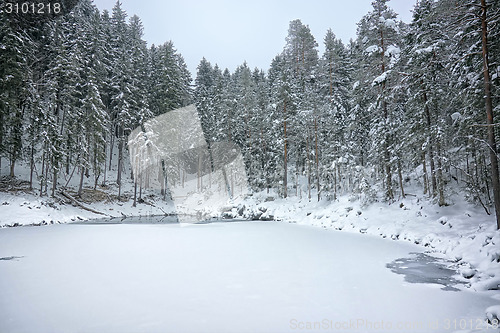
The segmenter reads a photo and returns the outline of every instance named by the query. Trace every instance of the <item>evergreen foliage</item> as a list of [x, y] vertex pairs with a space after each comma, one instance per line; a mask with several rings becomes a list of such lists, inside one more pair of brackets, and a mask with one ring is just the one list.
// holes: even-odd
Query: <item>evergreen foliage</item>
[[38, 182], [40, 195], [54, 195], [58, 189], [64, 187], [75, 174], [79, 175], [79, 194], [82, 193], [84, 177], [93, 177], [94, 188], [99, 185], [107, 185], [106, 170], [113, 168], [118, 168], [116, 184], [121, 185], [127, 138], [130, 131], [152, 117], [191, 103], [191, 78], [183, 58], [175, 50], [171, 41], [157, 48], [153, 46], [149, 49], [142, 38], [143, 28], [139, 18], [134, 16], [127, 20], [127, 14], [121, 7], [121, 3], [117, 0], [111, 15], [106, 11], [100, 13], [90, 0], [81, 0], [65, 14], [53, 19], [21, 24], [0, 11], [0, 160], [7, 160], [9, 164], [9, 176], [15, 177], [15, 164], [27, 162], [30, 166], [30, 186]]

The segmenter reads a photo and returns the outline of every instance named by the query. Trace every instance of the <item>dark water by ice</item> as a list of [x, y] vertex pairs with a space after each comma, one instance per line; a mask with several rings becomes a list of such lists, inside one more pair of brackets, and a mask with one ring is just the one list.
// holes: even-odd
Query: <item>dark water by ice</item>
[[437, 284], [444, 286], [440, 289], [450, 291], [460, 291], [455, 286], [465, 283], [454, 278], [458, 274], [456, 270], [449, 268], [450, 263], [435, 257], [430, 256], [424, 253], [411, 253], [411, 257], [397, 259], [385, 266], [395, 273], [403, 275], [406, 282], [412, 283]]

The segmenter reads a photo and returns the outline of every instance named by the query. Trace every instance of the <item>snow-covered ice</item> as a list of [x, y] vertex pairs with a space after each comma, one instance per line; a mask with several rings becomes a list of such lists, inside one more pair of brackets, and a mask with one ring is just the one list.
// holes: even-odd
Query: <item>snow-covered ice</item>
[[453, 197], [453, 205], [442, 207], [430, 204], [419, 196], [409, 196], [390, 205], [386, 203], [374, 203], [363, 205], [362, 200], [344, 195], [333, 201], [310, 202], [305, 198], [293, 197], [271, 201], [264, 201], [268, 194], [260, 193], [245, 201], [247, 213], [257, 209], [265, 210], [267, 214], [279, 220], [290, 221], [306, 225], [312, 225], [327, 229], [334, 229], [350, 232], [368, 234], [417, 244], [436, 256], [441, 256], [452, 262], [469, 287], [474, 290], [496, 290], [498, 300], [500, 301], [500, 247], [500, 231], [495, 228], [494, 216], [488, 216], [478, 207], [474, 207], [458, 196]]
[[313, 326], [320, 330], [364, 332], [402, 331], [415, 332], [453, 332], [453, 320], [465, 320], [485, 326], [485, 308], [495, 310], [498, 302], [490, 297], [488, 292], [444, 291], [429, 284], [413, 284], [406, 282], [403, 276], [392, 272], [386, 265], [394, 260], [407, 257], [413, 252], [422, 252], [422, 248], [414, 244], [385, 240], [375, 236], [348, 233], [280, 222], [228, 222], [204, 224], [67, 224], [40, 227], [0, 228], [0, 332], [266, 332], [311, 331]]

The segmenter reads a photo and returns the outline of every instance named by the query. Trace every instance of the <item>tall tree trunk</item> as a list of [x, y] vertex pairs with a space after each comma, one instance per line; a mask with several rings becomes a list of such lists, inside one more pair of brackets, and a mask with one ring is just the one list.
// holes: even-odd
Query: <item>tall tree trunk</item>
[[334, 190], [334, 194], [333, 199], [336, 200], [337, 200], [337, 174], [336, 167], [334, 167], [333, 172], [333, 180]]
[[120, 200], [121, 195], [122, 181], [122, 177], [123, 157], [123, 128], [119, 125], [118, 132], [119, 137], [118, 140], [118, 165], [117, 174], [118, 194], [118, 200]]
[[401, 162], [399, 158], [398, 159], [397, 164], [398, 172], [398, 176], [400, 185], [401, 193], [402, 197], [404, 198], [406, 197], [405, 194], [403, 182], [402, 171]]
[[13, 156], [10, 161], [10, 169], [9, 173], [10, 177], [15, 177], [15, 163], [16, 157], [15, 159], [15, 155], [13, 152], [12, 156]]
[[284, 120], [284, 175], [283, 184], [284, 198], [288, 197], [287, 196], [287, 157], [288, 159], [287, 152], [287, 130], [286, 109], [286, 99], [284, 102], [284, 110], [283, 114]]
[[308, 185], [308, 201], [311, 201], [311, 166], [310, 155], [309, 138], [309, 134], [307, 131], [306, 142], [306, 161], [307, 165]]
[[[33, 188], [33, 175], [35, 166], [34, 155], [34, 144], [33, 141], [31, 146], [30, 153], [30, 178], [29, 182], [30, 184], [29, 186], [30, 192]], [[0, 171], [1, 169], [1, 164], [0, 166]]]
[[103, 177], [102, 186], [104, 186], [106, 185], [107, 171], [107, 158], [106, 154], [107, 148], [107, 140], [105, 139], [103, 148], [104, 154], [104, 162]]
[[46, 167], [44, 173], [44, 193], [47, 194], [48, 192], [48, 176], [49, 172], [50, 160], [48, 160], [46, 164]]
[[295, 196], [298, 197], [300, 193], [300, 199], [302, 199], [302, 195], [301, 188], [299, 192], [299, 168], [298, 166], [300, 161], [299, 154], [296, 155], [298, 155], [296, 160], [295, 177], [295, 187], [296, 191]]
[[439, 197], [438, 202], [439, 206], [443, 206], [446, 205], [444, 195], [444, 188], [443, 167], [442, 158], [441, 145], [439, 139], [438, 139], [436, 144], [437, 162], [437, 171], [438, 189]]
[[429, 184], [427, 171], [426, 162], [425, 151], [423, 151], [422, 154], [422, 159], [423, 175], [424, 191], [424, 195], [428, 193], [429, 189]]
[[[161, 190], [160, 192], [163, 197], [164, 200], [165, 198], [165, 186], [166, 188], [165, 179], [165, 161], [162, 159], [159, 166], [158, 175], [158, 180], [160, 183]], [[134, 178], [135, 180], [135, 177]]]
[[57, 185], [58, 174], [57, 169], [58, 168], [54, 167], [53, 174], [53, 178], [52, 189], [51, 196], [54, 197], [56, 197], [55, 196]]
[[314, 121], [315, 129], [315, 156], [317, 180], [317, 198], [319, 202], [321, 197], [320, 184], [320, 180], [319, 163], [319, 159], [318, 140], [318, 130], [317, 121], [316, 117]]
[[[134, 181], [134, 192], [133, 203], [132, 207], [136, 207], [137, 199], [137, 177], [135, 174]], [[162, 190], [163, 192], [163, 187]]]
[[80, 169], [80, 178], [79, 187], [77, 195], [80, 197], [82, 196], [83, 192], [83, 179], [84, 181], [85, 168], [82, 166]]
[[115, 133], [114, 134], [115, 130], [114, 123], [112, 120], [110, 123], [110, 137], [109, 156], [109, 169], [107, 170], [111, 171], [112, 166], [113, 152], [114, 143]]
[[492, 202], [492, 199], [490, 194], [490, 190], [489, 177], [487, 167], [486, 158], [484, 154], [481, 154], [481, 161], [483, 178], [483, 182], [485, 186], [486, 190], [486, 192], [489, 202]]
[[486, 0], [481, 0], [482, 14], [481, 13], [482, 35], [482, 45], [483, 67], [486, 112], [487, 116], [487, 128], [492, 177], [492, 186], [494, 197], [495, 209], [496, 215], [497, 229], [500, 229], [500, 185], [497, 154], [496, 143], [494, 128], [493, 107], [491, 93], [491, 77], [489, 72], [488, 53], [488, 39], [487, 16], [487, 11]]
[[[43, 174], [45, 166], [45, 161], [46, 155], [45, 148], [42, 154], [42, 165], [40, 171], [40, 176], [41, 174], [40, 181], [40, 189], [39, 196], [42, 197], [43, 195], [43, 185], [44, 181]], [[46, 144], [45, 145], [46, 147]]]
[[139, 201], [142, 202], [142, 197], [143, 181], [143, 174], [142, 171], [139, 177]]
[[434, 143], [432, 131], [432, 124], [430, 110], [428, 104], [428, 99], [423, 80], [421, 80], [422, 90], [423, 88], [424, 111], [427, 125], [429, 133], [429, 148], [428, 146], [429, 153], [431, 178], [432, 192], [432, 197], [435, 197], [437, 194], [437, 188], [436, 171], [434, 159]]
[[201, 191], [203, 186], [202, 179], [203, 174], [202, 173], [202, 155], [201, 157], [202, 151], [200, 150], [198, 154], [198, 159], [197, 178], [197, 187], [198, 191]]
[[[65, 166], [66, 174], [70, 174], [69, 173], [71, 162], [71, 152], [68, 152], [67, 156], [66, 157], [66, 161]], [[71, 146], [69, 138], [68, 136], [67, 145], [69, 147]]]

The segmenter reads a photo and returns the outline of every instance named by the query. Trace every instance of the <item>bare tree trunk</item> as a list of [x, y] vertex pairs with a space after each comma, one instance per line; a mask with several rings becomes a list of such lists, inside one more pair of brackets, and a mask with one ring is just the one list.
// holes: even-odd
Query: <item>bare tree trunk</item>
[[491, 93], [491, 77], [489, 72], [488, 53], [488, 38], [487, 15], [487, 11], [486, 0], [481, 0], [482, 13], [481, 17], [482, 31], [482, 45], [483, 67], [485, 98], [485, 103], [487, 118], [487, 125], [488, 140], [490, 156], [492, 179], [492, 186], [494, 197], [495, 209], [496, 215], [497, 229], [500, 229], [500, 185], [497, 154], [496, 143], [494, 128], [493, 107]]
[[45, 166], [45, 162], [46, 156], [45, 150], [42, 154], [42, 165], [40, 171], [41, 178], [40, 181], [40, 191], [39, 193], [40, 197], [43, 196], [43, 185], [44, 181], [43, 174]]
[[81, 197], [83, 192], [83, 183], [84, 175], [85, 171], [83, 165], [80, 169], [80, 174], [81, 172], [80, 179], [78, 193], [78, 197]]
[[134, 192], [133, 203], [132, 207], [136, 207], [137, 199], [137, 177], [134, 177]]
[[284, 102], [284, 110], [283, 114], [284, 120], [284, 177], [283, 182], [284, 198], [288, 197], [287, 196], [287, 157], [288, 159], [287, 152], [287, 130], [286, 111], [286, 99]]
[[443, 206], [446, 205], [444, 195], [444, 186], [443, 169], [442, 156], [441, 149], [441, 145], [438, 138], [437, 143], [437, 162], [438, 166], [437, 170], [438, 186], [439, 199], [438, 202], [439, 206]]
[[44, 173], [44, 193], [47, 194], [48, 192], [48, 178], [50, 162], [49, 164], [49, 159], [46, 164], [45, 170], [43, 171]]
[[10, 171], [9, 173], [10, 177], [15, 177], [15, 160], [16, 160], [14, 156], [12, 159], [11, 157], [10, 164]]
[[221, 170], [223, 175], [224, 181], [224, 187], [226, 188], [229, 198], [232, 199], [233, 197], [233, 193], [232, 193], [230, 184], [228, 179], [226, 170], [225, 166], [221, 166]]
[[484, 176], [483, 179], [483, 183], [485, 184], [486, 192], [488, 199], [490, 203], [493, 201], [490, 194], [490, 190], [489, 177], [487, 167], [486, 159], [483, 153], [481, 156], [482, 172]]
[[[34, 146], [32, 142], [30, 153], [30, 181], [29, 179], [30, 187], [29, 185], [30, 192], [33, 188], [33, 175], [35, 166], [34, 157]], [[0, 166], [0, 171], [1, 169], [1, 164]]]
[[315, 156], [317, 180], [317, 199], [319, 202], [321, 197], [320, 184], [319, 159], [318, 140], [318, 131], [317, 120], [315, 117], [314, 121], [315, 131]]
[[115, 136], [113, 122], [112, 120], [110, 127], [111, 125], [110, 132], [110, 137], [109, 158], [109, 169], [107, 170], [111, 171], [112, 166], [113, 152], [114, 140]]
[[[338, 183], [340, 187], [340, 189], [343, 189], [343, 185], [344, 185], [342, 181], [342, 174], [340, 165], [338, 165], [336, 169], [338, 177]], [[345, 191], [343, 191], [340, 193], [345, 193]]]
[[403, 198], [407, 197], [405, 195], [403, 181], [402, 173], [401, 162], [399, 158], [398, 159], [397, 163], [398, 171], [398, 176], [400, 185], [401, 193], [401, 194]]
[[309, 142], [309, 133], [307, 133], [306, 142], [306, 160], [307, 164], [308, 184], [308, 200], [311, 201], [311, 165], [310, 156], [309, 151], [310, 153]]
[[[66, 157], [66, 163], [65, 168], [66, 174], [69, 174], [71, 158], [71, 152], [69, 152]], [[68, 146], [70, 146], [69, 143], [68, 141]]]
[[432, 195], [434, 198], [437, 194], [437, 190], [436, 171], [434, 159], [434, 146], [433, 148], [434, 143], [432, 131], [432, 124], [431, 119], [430, 110], [428, 106], [428, 99], [427, 95], [423, 81], [421, 83], [423, 90], [424, 110], [429, 133], [429, 154], [431, 173]]
[[158, 181], [160, 182], [160, 186], [161, 190], [160, 192], [163, 197], [164, 199], [165, 197], [165, 183], [164, 179], [165, 179], [164, 167], [165, 163], [164, 160], [161, 160], [158, 171]]
[[299, 190], [299, 166], [298, 168], [299, 162], [299, 157], [297, 156], [295, 172], [296, 177], [295, 178], [295, 187], [296, 191], [295, 195], [297, 198], [300, 194], [300, 199], [302, 199], [302, 193], [300, 188]]
[[142, 195], [143, 183], [142, 178], [143, 180], [143, 174], [142, 172], [139, 178], [140, 179], [139, 186], [139, 199], [141, 203], [142, 201]]
[[429, 183], [427, 170], [426, 163], [425, 151], [423, 151], [422, 153], [422, 157], [423, 175], [424, 191], [424, 195], [428, 193], [429, 189]]
[[202, 152], [200, 151], [198, 155], [198, 166], [197, 175], [198, 179], [197, 183], [198, 191], [201, 191], [203, 186], [202, 176], [202, 155], [201, 157]]
[[337, 175], [336, 175], [337, 173], [334, 167], [333, 173], [333, 177], [334, 191], [334, 200], [338, 199], [337, 198]]
[[54, 167], [53, 174], [53, 180], [51, 196], [54, 197], [55, 197], [56, 190], [57, 186], [57, 182], [58, 174], [57, 169], [58, 168]]
[[107, 169], [107, 160], [106, 156], [107, 146], [106, 139], [104, 145], [103, 149], [105, 154], [104, 155], [104, 164], [103, 177], [102, 186], [104, 186], [106, 185]]
[[432, 191], [431, 196], [434, 197], [437, 195], [437, 189], [436, 170], [434, 156], [432, 144], [430, 144], [429, 147], [429, 154], [431, 174], [431, 179]]
[[120, 200], [121, 195], [122, 181], [122, 177], [123, 157], [123, 128], [120, 126], [118, 130], [118, 136], [119, 134], [118, 143], [118, 167], [117, 174], [118, 194], [118, 200]]

